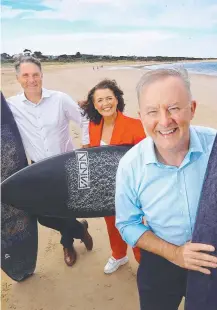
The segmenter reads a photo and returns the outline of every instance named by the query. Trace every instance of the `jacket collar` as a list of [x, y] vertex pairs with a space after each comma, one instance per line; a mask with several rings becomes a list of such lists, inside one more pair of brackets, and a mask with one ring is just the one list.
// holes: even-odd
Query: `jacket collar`
[[[124, 115], [119, 111], [118, 110], [113, 131], [110, 143], [112, 145], [118, 144], [120, 139], [123, 134], [124, 130], [124, 124], [123, 119], [124, 121]], [[91, 146], [99, 146], [100, 144], [101, 139], [102, 135], [102, 131], [104, 122], [103, 117], [102, 118], [99, 124], [95, 124], [92, 122], [91, 121], [90, 134], [90, 142]]]

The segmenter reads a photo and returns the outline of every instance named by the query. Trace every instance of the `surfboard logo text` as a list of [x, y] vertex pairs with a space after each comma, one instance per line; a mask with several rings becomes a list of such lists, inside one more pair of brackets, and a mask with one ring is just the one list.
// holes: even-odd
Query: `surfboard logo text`
[[78, 189], [85, 189], [90, 188], [90, 178], [89, 167], [88, 152], [86, 151], [77, 151], [76, 154], [78, 166]]
[[6, 259], [10, 258], [10, 254], [5, 254], [5, 259]]

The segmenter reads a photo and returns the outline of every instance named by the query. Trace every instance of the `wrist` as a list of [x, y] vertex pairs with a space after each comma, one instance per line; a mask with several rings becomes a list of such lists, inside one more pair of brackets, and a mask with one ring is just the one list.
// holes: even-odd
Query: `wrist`
[[177, 256], [178, 256], [179, 246], [178, 246], [171, 244], [165, 244], [162, 250], [162, 254], [164, 255], [161, 255], [169, 261], [173, 263], [175, 263]]

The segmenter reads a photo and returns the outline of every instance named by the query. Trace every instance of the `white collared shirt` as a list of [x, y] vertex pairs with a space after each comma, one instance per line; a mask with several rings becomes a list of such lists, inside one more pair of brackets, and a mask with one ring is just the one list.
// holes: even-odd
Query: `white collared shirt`
[[71, 119], [82, 128], [82, 144], [89, 144], [89, 121], [81, 115], [81, 110], [77, 103], [71, 99], [71, 97], [66, 94], [59, 91], [48, 90], [43, 88], [42, 91], [42, 97], [39, 103], [36, 104], [29, 101], [26, 97], [24, 93], [8, 98], [7, 101], [18, 126], [27, 155], [31, 160], [36, 162], [51, 156], [74, 150], [74, 146], [69, 131], [69, 123]]

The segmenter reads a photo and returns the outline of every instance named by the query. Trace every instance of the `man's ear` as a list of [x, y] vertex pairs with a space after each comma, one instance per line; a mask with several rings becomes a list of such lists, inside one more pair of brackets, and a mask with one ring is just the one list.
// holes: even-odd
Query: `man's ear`
[[195, 114], [196, 109], [197, 105], [196, 101], [194, 100], [192, 100], [191, 103], [191, 112], [192, 116], [191, 114], [191, 120], [192, 120]]

